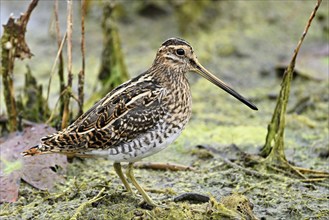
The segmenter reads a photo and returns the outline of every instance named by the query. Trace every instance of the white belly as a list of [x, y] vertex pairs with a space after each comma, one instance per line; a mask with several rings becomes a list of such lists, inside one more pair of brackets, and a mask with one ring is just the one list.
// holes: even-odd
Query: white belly
[[[143, 138], [126, 143], [121, 146], [115, 148], [111, 148], [106, 150], [95, 150], [91, 152], [92, 155], [101, 156], [107, 156], [111, 160], [115, 162], [133, 162], [138, 161], [144, 158], [154, 154], [162, 150], [172, 143], [175, 139], [176, 140], [181, 133], [181, 129], [177, 130], [166, 138], [162, 138], [162, 142], [158, 139], [152, 139], [151, 141], [149, 136], [149, 140], [146, 144]], [[133, 147], [138, 141], [142, 144], [138, 147], [133, 149]], [[145, 134], [147, 135], [151, 136], [151, 134]]]

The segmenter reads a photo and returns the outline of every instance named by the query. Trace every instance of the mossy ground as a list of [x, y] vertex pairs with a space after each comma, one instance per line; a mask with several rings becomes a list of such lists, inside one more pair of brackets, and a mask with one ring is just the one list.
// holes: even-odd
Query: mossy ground
[[[253, 112], [205, 80], [190, 74], [193, 103], [193, 117], [183, 133], [176, 142], [161, 152], [143, 161], [170, 162], [193, 166], [198, 171], [167, 171], [135, 170], [136, 176], [141, 185], [148, 189], [155, 202], [169, 206], [169, 210], [158, 208], [151, 211], [138, 208], [139, 197], [133, 197], [125, 193], [119, 178], [115, 175], [111, 161], [103, 159], [76, 159], [69, 164], [66, 183], [60, 186], [53, 192], [39, 191], [22, 182], [18, 202], [11, 204], [1, 204], [0, 219], [69, 219], [81, 204], [93, 198], [105, 186], [103, 197], [85, 208], [81, 213], [80, 219], [211, 219], [212, 215], [207, 208], [210, 204], [193, 205], [186, 203], [172, 203], [173, 196], [186, 192], [195, 192], [212, 196], [217, 200], [233, 192], [243, 193], [253, 202], [256, 216], [268, 219], [329, 219], [328, 179], [320, 184], [308, 183], [286, 177], [279, 173], [273, 173], [277, 178], [256, 177], [229, 166], [220, 158], [223, 156], [242, 166], [243, 162], [237, 151], [230, 147], [233, 143], [246, 153], [257, 153], [264, 143], [266, 132], [275, 104], [273, 97], [279, 92], [281, 79], [276, 76], [274, 69], [277, 63], [290, 58], [304, 27], [315, 2], [283, 1], [215, 1], [204, 5], [204, 13], [191, 24], [174, 15], [172, 7], [164, 6], [168, 13], [155, 19], [139, 16], [136, 12], [130, 13], [134, 8], [126, 7], [127, 14], [119, 25], [128, 72], [133, 76], [143, 71], [150, 65], [158, 47], [166, 38], [179, 35], [179, 22], [185, 22], [191, 33], [184, 36], [194, 47], [201, 63], [245, 96], [250, 98], [259, 108], [259, 112]], [[287, 159], [296, 165], [311, 169], [328, 170], [328, 99], [328, 68], [326, 73], [320, 72], [325, 80], [318, 81], [298, 76], [293, 82], [288, 110], [294, 109], [305, 96], [309, 100], [298, 114], [294, 111], [288, 112], [285, 140]], [[90, 97], [94, 87], [99, 64], [101, 33], [96, 3], [86, 25], [87, 63], [86, 98]], [[45, 35], [40, 37], [29, 35], [36, 26], [31, 24], [27, 40], [35, 57], [30, 61], [26, 61], [31, 67], [33, 74], [40, 74], [40, 80], [46, 85], [49, 72], [56, 53], [56, 42]], [[318, 13], [324, 21], [316, 18], [302, 48], [315, 48], [319, 45], [328, 46], [328, 1], [324, 1]], [[204, 153], [196, 145], [209, 145], [217, 149], [222, 155], [217, 155], [212, 153], [213, 157], [203, 157]], [[18, 60], [16, 64], [16, 87], [20, 86], [24, 64]], [[32, 15], [31, 22], [39, 23], [40, 17]], [[39, 12], [49, 7], [40, 1]], [[52, 88], [52, 97], [55, 103], [57, 88]], [[79, 69], [78, 51], [74, 68]], [[321, 62], [328, 64], [328, 57], [323, 57]], [[211, 19], [208, 24], [203, 18]], [[274, 171], [258, 170], [265, 173]], [[58, 85], [55, 77], [53, 85]], [[46, 18], [50, 14], [43, 12]], [[156, 194], [152, 189], [160, 190]], [[209, 17], [209, 12], [215, 15]]]

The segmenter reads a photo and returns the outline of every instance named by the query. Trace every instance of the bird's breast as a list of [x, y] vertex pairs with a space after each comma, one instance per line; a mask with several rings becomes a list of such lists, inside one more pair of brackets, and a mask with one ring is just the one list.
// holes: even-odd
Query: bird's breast
[[187, 80], [184, 80], [186, 81], [182, 81], [179, 85], [174, 86], [168, 91], [166, 99], [164, 102], [166, 102], [166, 107], [168, 111], [169, 115], [167, 119], [167, 123], [176, 125], [180, 127], [182, 130], [190, 118], [191, 117], [192, 109], [192, 101], [190, 89]]

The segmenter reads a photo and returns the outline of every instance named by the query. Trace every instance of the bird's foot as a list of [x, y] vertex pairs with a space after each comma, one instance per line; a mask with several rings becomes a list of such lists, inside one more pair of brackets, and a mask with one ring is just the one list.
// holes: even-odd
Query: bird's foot
[[161, 204], [162, 205], [157, 204], [152, 201], [151, 203], [147, 202], [144, 200], [142, 201], [137, 205], [140, 207], [144, 209], [151, 210], [155, 208], [158, 208], [169, 209], [169, 206]]
[[125, 189], [121, 191], [121, 194], [124, 196], [129, 197], [135, 200], [136, 201], [138, 201], [142, 199], [142, 196], [140, 194], [139, 195], [137, 191], [132, 191], [134, 190], [129, 191]]

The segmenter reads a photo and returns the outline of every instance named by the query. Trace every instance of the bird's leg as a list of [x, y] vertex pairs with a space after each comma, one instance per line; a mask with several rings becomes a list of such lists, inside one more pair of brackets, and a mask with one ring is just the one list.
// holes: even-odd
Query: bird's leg
[[128, 166], [126, 173], [126, 175], [131, 182], [136, 188], [142, 196], [146, 203], [152, 206], [157, 206], [153, 201], [148, 195], [145, 191], [137, 182], [134, 176], [133, 169], [133, 163], [129, 163]]
[[114, 169], [117, 174], [121, 180], [125, 187], [127, 191], [128, 192], [134, 194], [130, 186], [123, 173], [121, 168], [121, 164], [119, 163], [115, 163], [113, 164], [114, 168]]

